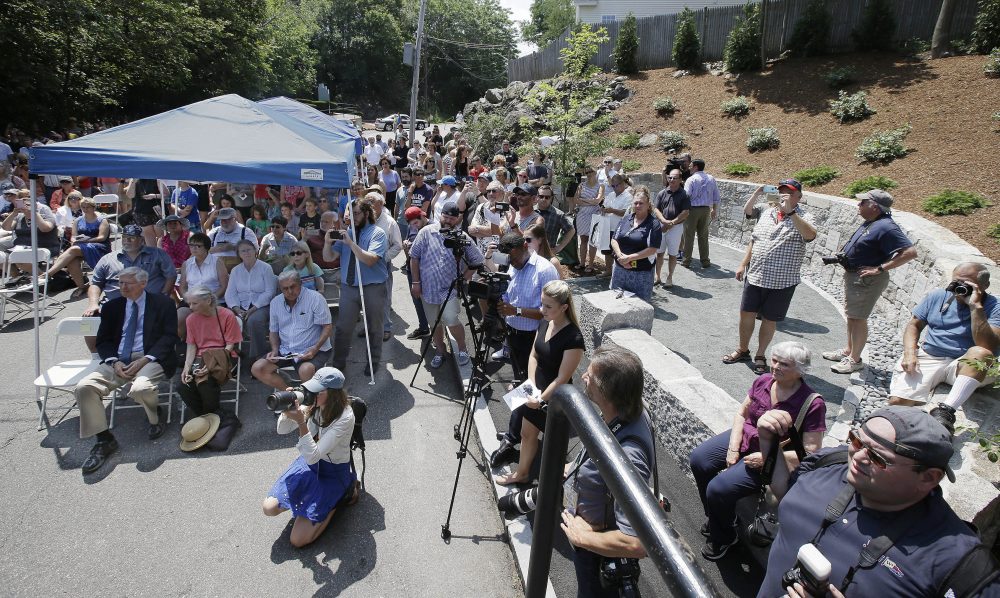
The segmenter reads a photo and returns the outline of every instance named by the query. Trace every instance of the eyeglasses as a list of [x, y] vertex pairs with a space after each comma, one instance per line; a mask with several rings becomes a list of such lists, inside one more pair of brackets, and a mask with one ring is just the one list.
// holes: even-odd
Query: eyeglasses
[[854, 450], [858, 450], [865, 449], [869, 461], [880, 469], [885, 470], [891, 463], [869, 445], [862, 441], [857, 428], [849, 430], [848, 438]]
[[305, 255], [306, 252], [300, 251], [290, 251], [288, 255], [293, 256]]
[[666, 179], [669, 180], [676, 180], [679, 178], [675, 176], [667, 176]]
[[607, 160], [602, 163], [606, 164], [612, 164], [612, 162], [613, 161]]

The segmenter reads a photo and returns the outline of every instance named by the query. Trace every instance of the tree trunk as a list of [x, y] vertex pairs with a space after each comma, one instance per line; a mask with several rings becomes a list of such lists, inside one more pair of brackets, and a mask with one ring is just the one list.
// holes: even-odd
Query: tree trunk
[[931, 45], [931, 59], [940, 58], [949, 48], [951, 26], [957, 5], [956, 0], [943, 0], [937, 21], [934, 30]]

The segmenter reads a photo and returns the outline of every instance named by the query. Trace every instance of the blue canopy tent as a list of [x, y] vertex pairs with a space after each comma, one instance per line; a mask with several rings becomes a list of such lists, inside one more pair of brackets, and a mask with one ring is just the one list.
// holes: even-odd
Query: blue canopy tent
[[[226, 182], [250, 184], [293, 185], [347, 189], [355, 172], [356, 131], [349, 132], [316, 120], [290, 114], [288, 110], [262, 105], [233, 93], [205, 100], [120, 126], [68, 141], [32, 148], [28, 152], [30, 171], [34, 174], [48, 174]], [[32, 227], [34, 323], [35, 333], [35, 376], [40, 373], [38, 290], [37, 227]], [[32, 210], [36, 208], [36, 180], [31, 178]]]
[[257, 103], [285, 113], [304, 122], [335, 132], [339, 132], [355, 140], [355, 154], [360, 156], [364, 149], [365, 141], [356, 129], [351, 123], [330, 116], [304, 103], [282, 96], [279, 96], [263, 100]]

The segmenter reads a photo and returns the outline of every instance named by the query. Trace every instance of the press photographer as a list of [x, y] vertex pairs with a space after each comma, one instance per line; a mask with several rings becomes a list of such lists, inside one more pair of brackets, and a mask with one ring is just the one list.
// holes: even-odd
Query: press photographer
[[265, 516], [273, 517], [290, 510], [295, 518], [290, 534], [290, 543], [296, 547], [303, 547], [315, 541], [325, 530], [338, 506], [355, 504], [359, 497], [359, 484], [350, 469], [350, 444], [355, 422], [355, 415], [350, 405], [350, 399], [344, 389], [345, 377], [337, 368], [323, 367], [300, 387], [276, 393], [267, 398], [268, 408], [282, 410], [277, 422], [277, 433], [282, 434], [297, 432], [299, 438], [296, 447], [300, 454], [274, 484], [262, 506]]
[[[515, 378], [520, 381], [527, 379], [529, 359], [536, 334], [543, 315], [541, 309], [542, 289], [548, 282], [559, 279], [559, 274], [550, 262], [530, 250], [524, 237], [516, 232], [509, 232], [502, 237], [493, 258], [498, 265], [510, 262], [512, 278], [498, 306], [498, 313], [505, 318], [510, 356]], [[492, 356], [497, 359], [503, 358], [503, 348]]]
[[432, 322], [437, 321], [439, 312], [441, 325], [433, 330], [433, 343], [435, 354], [430, 363], [432, 368], [439, 368], [443, 362], [446, 350], [442, 326], [447, 326], [455, 340], [459, 350], [457, 358], [459, 364], [464, 365], [470, 361], [466, 345], [465, 333], [459, 318], [460, 303], [457, 292], [451, 287], [457, 276], [467, 281], [471, 279], [475, 270], [483, 265], [483, 255], [471, 238], [460, 230], [461, 214], [456, 202], [447, 202], [442, 208], [439, 222], [425, 225], [417, 234], [409, 251], [412, 297], [422, 300], [426, 316]]
[[826, 264], [839, 264], [844, 267], [845, 310], [847, 319], [847, 346], [842, 350], [829, 351], [822, 354], [823, 358], [838, 363], [830, 368], [833, 372], [847, 374], [863, 369], [861, 355], [868, 338], [868, 320], [878, 299], [889, 284], [888, 270], [899, 267], [917, 256], [916, 250], [891, 216], [892, 196], [883, 190], [875, 189], [855, 196], [859, 200], [858, 211], [864, 222], [855, 232], [842, 249], [840, 254], [823, 259]]
[[[996, 570], [973, 530], [954, 513], [944, 499], [939, 484], [946, 475], [954, 482], [948, 463], [953, 452], [950, 433], [930, 415], [915, 407], [892, 406], [874, 411], [860, 427], [849, 431], [848, 462], [817, 467], [817, 459], [844, 448], [822, 450], [806, 458], [793, 474], [784, 459], [776, 459], [770, 490], [782, 501], [778, 513], [780, 528], [769, 553], [766, 576], [757, 597], [772, 598], [779, 596], [972, 596], [979, 582], [986, 580]], [[787, 411], [770, 410], [757, 421], [762, 454], [767, 454], [776, 438], [783, 437], [794, 423]], [[1000, 584], [995, 579], [984, 588], [980, 596], [1000, 596]], [[960, 562], [973, 551], [986, 558]], [[806, 585], [818, 585], [811, 592]]]

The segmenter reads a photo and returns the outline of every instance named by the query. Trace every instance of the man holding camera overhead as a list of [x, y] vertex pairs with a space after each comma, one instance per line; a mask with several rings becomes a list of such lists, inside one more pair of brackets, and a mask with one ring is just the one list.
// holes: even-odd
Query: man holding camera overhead
[[[966, 360], [988, 362], [1000, 353], [1000, 300], [986, 292], [990, 282], [990, 272], [984, 264], [965, 261], [956, 267], [946, 288], [932, 290], [913, 310], [913, 317], [905, 329], [903, 340], [903, 355], [894, 369], [889, 391], [889, 403], [901, 405], [922, 405], [926, 403], [937, 385], [944, 382], [952, 386], [947, 398], [929, 412], [950, 431], [954, 432], [955, 412], [979, 387], [990, 382], [984, 370], [973, 367]], [[919, 337], [925, 332], [922, 343]]]
[[839, 264], [844, 267], [845, 311], [847, 319], [848, 339], [845, 349], [823, 352], [823, 358], [838, 363], [830, 367], [834, 373], [848, 374], [863, 369], [861, 355], [868, 338], [868, 320], [878, 299], [889, 284], [888, 270], [899, 267], [917, 256], [916, 250], [891, 216], [892, 196], [884, 190], [876, 189], [854, 196], [859, 200], [858, 213], [865, 220], [836, 256], [823, 257], [823, 262], [829, 264]]
[[[456, 202], [448, 202], [443, 205], [439, 222], [425, 225], [417, 234], [409, 251], [412, 296], [421, 300], [428, 320], [436, 323], [440, 311], [440, 324], [448, 328], [455, 340], [459, 350], [457, 357], [459, 365], [464, 365], [470, 361], [466, 345], [464, 330], [459, 319], [460, 304], [457, 289], [448, 294], [456, 275], [462, 275], [466, 282], [471, 279], [474, 271], [484, 264], [483, 254], [474, 242], [460, 229], [461, 213]], [[443, 327], [437, 326], [433, 331], [433, 342], [435, 354], [430, 363], [432, 368], [439, 368], [444, 361], [445, 350]], [[456, 261], [460, 257], [462, 261], [456, 267]]]
[[[341, 256], [341, 282], [340, 301], [334, 341], [333, 367], [344, 371], [350, 350], [355, 326], [362, 307], [361, 293], [363, 288], [364, 298], [364, 309], [368, 335], [368, 345], [371, 352], [371, 366], [377, 369], [380, 360], [383, 340], [383, 322], [386, 299], [386, 283], [389, 275], [387, 262], [388, 236], [384, 230], [376, 225], [375, 201], [382, 201], [378, 193], [370, 193], [344, 214], [348, 225], [353, 220], [353, 227], [343, 232], [329, 231], [324, 242], [324, 257], [331, 259], [335, 253]], [[366, 362], [365, 375], [370, 377], [372, 370]]]

